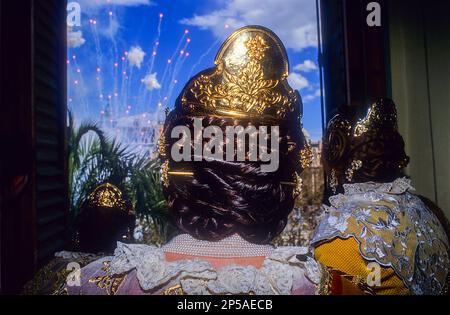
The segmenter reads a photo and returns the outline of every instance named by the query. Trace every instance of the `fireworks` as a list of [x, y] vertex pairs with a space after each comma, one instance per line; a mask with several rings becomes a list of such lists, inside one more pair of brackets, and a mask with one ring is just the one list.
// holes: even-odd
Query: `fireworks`
[[[81, 119], [86, 118], [92, 119], [91, 107], [98, 108], [97, 116], [105, 132], [112, 134], [125, 144], [128, 140], [123, 138], [131, 132], [122, 132], [118, 135], [117, 130], [123, 129], [125, 125], [131, 126], [136, 129], [133, 137], [144, 143], [144, 137], [155, 138], [158, 133], [153, 130], [153, 126], [165, 118], [165, 111], [173, 95], [181, 80], [180, 74], [185, 65], [185, 61], [192, 53], [187, 49], [192, 42], [190, 29], [181, 29], [180, 37], [173, 52], [165, 55], [167, 50], [162, 44], [171, 41], [162, 40], [162, 25], [164, 17], [164, 12], [158, 14], [156, 33], [150, 48], [145, 48], [145, 42], [139, 43], [126, 47], [123, 40], [116, 41], [114, 37], [106, 38], [104, 33], [107, 26], [113, 26], [118, 17], [116, 10], [106, 11], [104, 17], [100, 15], [89, 19], [89, 28], [91, 32], [92, 42], [95, 47], [95, 53], [92, 57], [93, 66], [84, 69], [84, 63], [78, 64], [76, 54], [70, 54], [67, 59], [69, 82], [69, 103], [77, 107], [72, 109], [81, 114]], [[157, 66], [162, 69], [159, 75], [153, 70]], [[96, 91], [93, 99], [89, 98], [90, 91]], [[105, 50], [104, 46], [109, 40], [110, 48]], [[151, 89], [148, 88], [150, 75], [152, 80]], [[134, 117], [144, 118], [142, 122], [137, 118], [133, 121]], [[159, 51], [164, 48], [164, 55]], [[84, 55], [80, 60], [86, 60]], [[130, 119], [124, 122], [122, 118]]]

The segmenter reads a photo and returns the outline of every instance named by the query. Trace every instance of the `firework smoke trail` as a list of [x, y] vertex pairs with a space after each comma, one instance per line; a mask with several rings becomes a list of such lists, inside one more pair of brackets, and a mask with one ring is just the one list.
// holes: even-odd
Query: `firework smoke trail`
[[[108, 34], [110, 35], [109, 37], [113, 45], [113, 55], [114, 53], [113, 60], [115, 61], [113, 65], [114, 69], [113, 74], [114, 82], [113, 80], [114, 84], [112, 95], [114, 97], [111, 97], [111, 94], [108, 96], [109, 100], [112, 104], [113, 111], [114, 113], [114, 117], [118, 117], [119, 113], [118, 103], [117, 101], [118, 97], [117, 93], [118, 89], [118, 70], [119, 66], [118, 59], [119, 59], [118, 55], [118, 51], [117, 42], [113, 34]], [[113, 23], [115, 23], [116, 22], [115, 17], [115, 12], [111, 11], [108, 12], [109, 20], [109, 24], [111, 28], [113, 27]]]
[[96, 60], [97, 66], [96, 70], [98, 95], [99, 98], [103, 93], [103, 79], [101, 75], [102, 68], [103, 62], [103, 55], [100, 46], [100, 42], [97, 27], [97, 22], [94, 18], [89, 21], [90, 22], [90, 26], [92, 37], [93, 37], [96, 51]]
[[129, 83], [128, 85], [129, 79], [128, 73], [133, 70], [130, 67], [127, 58], [128, 52], [125, 52], [123, 57], [122, 58], [122, 69], [121, 84], [120, 97], [119, 102], [127, 106], [128, 102], [129, 88]]
[[[147, 65], [147, 74], [152, 74], [153, 72], [154, 67], [159, 46], [160, 46], [161, 32], [162, 23], [164, 16], [163, 12], [159, 14], [159, 19], [156, 38], [155, 38], [152, 51], [150, 60]], [[140, 103], [139, 107], [141, 108], [145, 106], [146, 106], [147, 97], [149, 92], [144, 83], [141, 80], [141, 84], [139, 90], [138, 96], [138, 100]], [[151, 90], [150, 93], [150, 101], [151, 101], [153, 94], [153, 90]], [[143, 94], [142, 89], [145, 89]]]
[[178, 84], [179, 80], [178, 81], [177, 77], [181, 70], [187, 58], [190, 54], [186, 51], [188, 47], [191, 42], [191, 38], [188, 38], [183, 48], [177, 58], [172, 74], [168, 93], [166, 93], [168, 100], [170, 100], [174, 89], [176, 84]]
[[205, 53], [200, 56], [198, 60], [193, 66], [188, 76], [188, 78], [191, 78], [193, 74], [195, 69], [198, 67], [205, 57], [206, 57], [211, 54], [212, 50], [218, 45], [221, 43], [222, 39], [219, 38], [207, 49]]
[[[179, 41], [175, 50], [172, 56], [167, 62], [163, 75], [161, 82], [161, 86], [163, 87], [166, 85], [166, 81], [168, 73], [170, 73], [170, 72], [172, 68], [173, 61], [177, 53], [179, 53], [181, 46], [183, 43], [187, 35], [187, 34], [186, 30], [183, 34], [183, 35]], [[161, 93], [162, 89], [159, 90], [158, 98], [161, 100]], [[166, 96], [165, 99], [166, 101]]]
[[[170, 78], [170, 82], [173, 82], [174, 77], [174, 73], [178, 65], [180, 60], [184, 54], [187, 48], [187, 47], [191, 41], [191, 39], [189, 38], [187, 38], [183, 48], [180, 49], [179, 53], [177, 52], [172, 56], [170, 60], [172, 61], [171, 65], [170, 69], [169, 67], [169, 72], [168, 74]], [[190, 32], [187, 30], [185, 30], [185, 35], [186, 35]], [[174, 64], [176, 66], [172, 67]]]
[[160, 44], [161, 32], [161, 28], [164, 15], [161, 12], [159, 16], [160, 18], [158, 24], [157, 30], [157, 34], [156, 39], [154, 43], [152, 55], [150, 64], [149, 69], [149, 74], [150, 72], [150, 75], [153, 70], [157, 53], [158, 52], [158, 48]]
[[[84, 113], [85, 115], [90, 113], [89, 112], [89, 103], [86, 98], [86, 88], [84, 82], [85, 82], [82, 73], [81, 69], [78, 64], [76, 55], [74, 54], [72, 57], [72, 62], [71, 60], [70, 64], [74, 63], [75, 69], [76, 74], [78, 74], [79, 78], [74, 80], [73, 84], [74, 83], [75, 87], [74, 89], [78, 99], [80, 100], [83, 107]], [[73, 74], [73, 70], [71, 66], [71, 68]]]
[[175, 86], [180, 82], [177, 78], [178, 75], [181, 71], [182, 70], [185, 63], [190, 54], [189, 53], [185, 53], [176, 67], [174, 71], [173, 77], [171, 85], [167, 94], [168, 99], [170, 100], [172, 96]]

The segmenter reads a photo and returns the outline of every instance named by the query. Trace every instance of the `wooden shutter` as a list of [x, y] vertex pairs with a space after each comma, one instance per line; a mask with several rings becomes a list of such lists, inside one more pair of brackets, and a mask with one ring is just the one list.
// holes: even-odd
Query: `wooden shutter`
[[35, 180], [36, 220], [36, 229], [37, 265], [39, 266], [51, 259], [55, 252], [63, 249], [66, 241], [66, 224], [68, 204], [67, 179], [66, 128], [66, 28], [65, 19], [66, 5], [65, 1], [57, 0], [47, 0], [43, 1], [34, 1], [33, 18], [33, 46], [34, 52], [33, 77], [34, 125], [36, 154], [35, 158], [36, 168]]

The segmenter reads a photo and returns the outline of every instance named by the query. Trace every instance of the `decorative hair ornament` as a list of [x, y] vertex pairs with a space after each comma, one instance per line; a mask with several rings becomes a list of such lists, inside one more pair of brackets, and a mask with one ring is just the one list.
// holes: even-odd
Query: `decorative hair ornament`
[[395, 105], [392, 100], [386, 99], [381, 99], [373, 104], [372, 104], [365, 118], [358, 121], [358, 122], [355, 126], [353, 134], [354, 137], [359, 137], [367, 132], [372, 129], [384, 128], [397, 130], [397, 113]]
[[[248, 118], [256, 118], [278, 122], [284, 119], [287, 113], [292, 112], [298, 108], [301, 113], [301, 102], [299, 93], [291, 88], [286, 80], [289, 74], [289, 65], [286, 50], [280, 39], [269, 29], [259, 26], [247, 26], [236, 31], [224, 42], [215, 59], [215, 68], [203, 74], [193, 78], [181, 94], [181, 106], [186, 113], [197, 116], [206, 114], [217, 117]], [[170, 176], [194, 176], [194, 172], [184, 171], [170, 171], [169, 163], [167, 159], [166, 142], [162, 132], [158, 147], [159, 154], [163, 159], [161, 170], [161, 180], [164, 186], [168, 188]], [[300, 158], [302, 165], [310, 165], [312, 152], [309, 147], [301, 154]], [[287, 184], [299, 187], [299, 182], [295, 176], [295, 181]]]
[[302, 150], [300, 152], [300, 162], [303, 169], [309, 168], [312, 164], [313, 158], [314, 156], [310, 144], [306, 144]]
[[222, 117], [238, 117], [243, 118], [254, 117], [279, 121], [283, 119], [287, 113], [293, 111], [295, 103], [300, 103], [299, 94], [291, 88], [287, 82], [289, 71], [288, 61], [286, 51], [281, 41], [272, 31], [260, 26], [250, 26], [239, 29], [230, 36], [221, 47], [215, 61], [216, 67], [212, 70], [193, 79], [185, 90], [182, 96], [182, 106], [186, 111], [196, 115], [207, 114]]
[[161, 181], [164, 187], [168, 187], [169, 185], [169, 173], [168, 175], [169, 169], [169, 161], [167, 160], [165, 161], [164, 161], [161, 167]]
[[303, 185], [303, 181], [297, 172], [294, 172], [293, 176], [294, 178], [292, 182], [290, 181], [281, 181], [280, 184], [282, 185], [291, 186], [293, 187], [293, 191], [292, 194], [294, 199], [296, 199], [301, 194]]
[[362, 161], [358, 160], [353, 160], [350, 167], [346, 170], [346, 178], [348, 182], [352, 182], [353, 180], [354, 172], [360, 169], [361, 169], [362, 165], [363, 165]]
[[169, 161], [165, 160], [162, 165], [161, 168], [160, 175], [161, 173], [161, 181], [163, 185], [166, 189], [169, 185], [170, 176], [194, 176], [194, 172], [184, 171], [170, 171], [169, 165]]
[[167, 156], [166, 151], [166, 141], [164, 131], [165, 130], [161, 130], [161, 133], [160, 138], [158, 142], [158, 152], [161, 157], [165, 158]]
[[[356, 171], [360, 170], [359, 176], [358, 180], [364, 181], [373, 179], [380, 175], [385, 176], [383, 164], [380, 164], [380, 171], [370, 168], [368, 165], [375, 162], [370, 157], [378, 154], [381, 163], [396, 163], [395, 167], [402, 170], [409, 163], [409, 159], [404, 152], [399, 154], [398, 157], [383, 157], [383, 151], [374, 153], [369, 144], [374, 141], [397, 141], [400, 145], [403, 141], [398, 132], [396, 107], [393, 101], [386, 98], [382, 98], [371, 105], [364, 118], [360, 119], [355, 123], [351, 123], [352, 119], [352, 115], [343, 111], [337, 115], [329, 122], [324, 140], [324, 150], [323, 157], [329, 171], [328, 176], [328, 186], [335, 194], [342, 181], [353, 182]], [[367, 167], [362, 169], [363, 164]], [[389, 162], [385, 159], [391, 159]]]
[[294, 174], [294, 179], [295, 187], [293, 191], [293, 198], [295, 199], [300, 196], [302, 191], [303, 185], [303, 181], [302, 179], [296, 171]]
[[339, 184], [338, 181], [336, 173], [336, 171], [334, 168], [331, 170], [330, 181], [330, 186], [334, 194], [337, 192], [337, 188]]
[[123, 199], [123, 195], [121, 191], [114, 185], [109, 183], [105, 183], [96, 188], [88, 197], [88, 202], [90, 207], [102, 207], [114, 209], [119, 209], [123, 211], [128, 212], [125, 200]]

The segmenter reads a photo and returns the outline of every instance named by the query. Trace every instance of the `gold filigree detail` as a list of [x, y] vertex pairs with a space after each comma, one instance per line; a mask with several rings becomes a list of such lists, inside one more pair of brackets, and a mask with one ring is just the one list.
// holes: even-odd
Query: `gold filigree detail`
[[336, 194], [339, 183], [337, 177], [335, 168], [331, 170], [330, 182], [330, 186], [334, 194]]
[[161, 181], [165, 187], [168, 187], [169, 185], [169, 161], [167, 160], [162, 164], [161, 171]]
[[320, 282], [317, 287], [316, 291], [316, 295], [332, 295], [332, 290], [333, 276], [330, 269], [329, 268], [322, 265], [322, 274]]
[[[411, 188], [409, 180], [403, 179], [398, 179], [392, 183], [368, 183], [347, 185], [345, 194], [338, 197], [332, 201], [339, 208], [332, 207], [315, 232], [312, 242], [318, 244], [337, 238], [345, 239], [354, 238], [357, 243], [360, 256], [366, 261], [375, 262], [383, 266], [390, 266], [413, 294], [439, 294], [444, 286], [448, 272], [449, 256], [448, 252], [449, 248], [448, 239], [442, 226], [435, 216], [418, 197], [408, 192]], [[366, 193], [375, 193], [377, 198], [367, 198]]]
[[177, 285], [170, 287], [163, 291], [164, 292], [160, 295], [185, 295], [185, 293], [181, 285], [177, 284], [179, 285]]
[[314, 157], [311, 146], [308, 144], [306, 144], [304, 148], [300, 151], [300, 159], [301, 165], [303, 169], [309, 168], [312, 164], [313, 159]]
[[[223, 63], [219, 64], [216, 71], [211, 75], [202, 75], [195, 81], [191, 90], [196, 100], [205, 108], [216, 111], [220, 113], [235, 117], [242, 117], [250, 114], [263, 115], [267, 109], [273, 106], [277, 106], [276, 116], [279, 118], [284, 116], [291, 104], [296, 101], [297, 97], [293, 90], [288, 91], [288, 93], [282, 93], [276, 89], [281, 84], [281, 80], [265, 79], [264, 70], [261, 60], [265, 57], [265, 52], [269, 47], [261, 36], [257, 36], [252, 38], [245, 43], [247, 50], [246, 54], [249, 60], [241, 69], [230, 68], [224, 67]], [[222, 77], [221, 82], [215, 82], [218, 76]], [[183, 102], [187, 102], [185, 97]]]
[[356, 287], [362, 292], [366, 295], [375, 295], [375, 292], [373, 288], [368, 285], [364, 277], [363, 277], [359, 275], [354, 276], [348, 275], [342, 276], [347, 279]]
[[302, 179], [296, 171], [294, 174], [294, 181], [295, 187], [293, 191], [293, 195], [294, 199], [295, 199], [301, 195], [303, 185], [303, 181]]
[[362, 120], [360, 120], [355, 127], [354, 136], [357, 137], [361, 136], [362, 135], [368, 131], [368, 125], [366, 120], [364, 119]]
[[269, 49], [269, 47], [261, 36], [256, 36], [247, 41], [245, 45], [248, 51], [247, 54], [248, 55], [250, 59], [257, 60], [259, 61], [263, 59], [265, 55], [265, 51]]
[[369, 110], [365, 118], [358, 121], [354, 129], [354, 133], [353, 134], [355, 137], [359, 137], [366, 133], [371, 129], [377, 128], [379, 126], [383, 124], [388, 126], [394, 129], [397, 129], [397, 115], [395, 106], [392, 102], [391, 106], [386, 106], [386, 102], [390, 102], [387, 100], [380, 100], [372, 105]]
[[117, 208], [126, 211], [126, 204], [123, 198], [122, 192], [115, 186], [109, 183], [106, 183], [96, 188], [88, 197], [88, 201], [91, 207]]
[[158, 142], [158, 152], [161, 157], [165, 158], [167, 156], [166, 149], [166, 141], [164, 132], [162, 129], [161, 133], [160, 138]]
[[360, 169], [362, 169], [361, 168], [363, 164], [361, 160], [353, 160], [349, 169], [346, 170], [346, 178], [348, 182], [352, 182], [353, 180], [354, 172]]
[[100, 276], [89, 279], [89, 283], [94, 283], [101, 289], [106, 291], [107, 295], [116, 295], [120, 288], [126, 278], [126, 275], [124, 275], [110, 276], [108, 273], [110, 272], [110, 262], [108, 261], [104, 261], [103, 263], [103, 267], [100, 269], [103, 271], [108, 274], [103, 276]]

